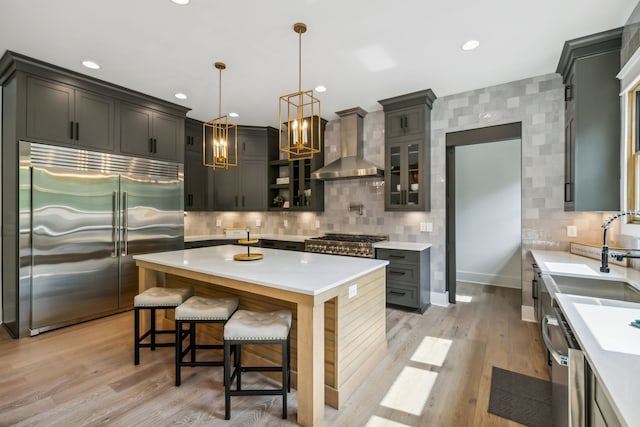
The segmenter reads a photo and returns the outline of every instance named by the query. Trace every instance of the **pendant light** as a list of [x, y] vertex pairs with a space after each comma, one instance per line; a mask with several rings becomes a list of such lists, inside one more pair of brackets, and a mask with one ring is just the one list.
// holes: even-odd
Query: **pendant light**
[[237, 166], [237, 125], [229, 123], [227, 115], [222, 116], [221, 109], [222, 90], [221, 79], [222, 70], [226, 68], [225, 64], [221, 62], [215, 62], [214, 66], [219, 70], [219, 102], [218, 117], [208, 122], [203, 123], [203, 164], [214, 169], [227, 169], [233, 166]]
[[303, 91], [301, 81], [301, 43], [302, 35], [308, 29], [304, 23], [297, 23], [292, 27], [299, 36], [299, 70], [298, 91], [294, 93], [280, 97], [279, 108], [280, 138], [280, 151], [287, 153], [288, 160], [310, 159], [317, 153], [321, 153], [320, 138], [320, 101], [314, 97], [313, 90]]

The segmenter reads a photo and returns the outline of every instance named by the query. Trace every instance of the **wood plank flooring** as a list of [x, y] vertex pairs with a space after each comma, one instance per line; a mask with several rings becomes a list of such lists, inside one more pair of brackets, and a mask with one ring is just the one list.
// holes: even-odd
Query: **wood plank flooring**
[[[133, 366], [132, 331], [133, 315], [129, 312], [18, 340], [11, 339], [3, 328], [0, 333], [0, 426], [253, 426], [278, 426], [295, 425], [297, 403], [295, 389], [289, 396], [289, 415], [287, 421], [280, 418], [281, 399], [268, 396], [232, 398], [231, 421], [224, 421], [224, 404], [221, 367], [183, 369], [182, 386], [174, 387], [173, 349], [162, 348], [152, 352], [142, 349], [140, 366]], [[534, 324], [520, 321], [520, 290], [478, 285], [458, 284], [458, 295], [470, 297], [472, 302], [459, 302], [448, 307], [429, 307], [423, 315], [387, 308], [387, 339], [389, 348], [385, 359], [339, 411], [326, 406], [324, 425], [349, 427], [406, 426], [515, 426], [520, 424], [487, 413], [492, 365], [543, 379], [549, 379], [541, 341]], [[246, 386], [268, 386], [270, 379], [255, 374], [246, 378]]]

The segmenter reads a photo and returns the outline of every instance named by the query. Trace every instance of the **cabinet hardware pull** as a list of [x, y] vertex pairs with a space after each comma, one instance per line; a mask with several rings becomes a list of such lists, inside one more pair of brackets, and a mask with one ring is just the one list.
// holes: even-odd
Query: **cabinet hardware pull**
[[537, 280], [534, 279], [532, 282], [532, 298], [535, 300], [539, 299], [538, 298], [538, 291], [537, 293], [538, 288], [537, 284], [538, 284]]
[[389, 274], [398, 275], [403, 275], [407, 274], [405, 272], [395, 271], [389, 271]]
[[152, 153], [153, 153], [153, 138], [149, 138], [149, 152]]
[[565, 195], [564, 199], [565, 202], [569, 202], [573, 201], [573, 198], [571, 192], [571, 187], [572, 183], [570, 182], [566, 182], [564, 191]]
[[407, 293], [406, 292], [390, 291], [389, 292], [389, 293], [395, 295], [403, 296]]
[[405, 259], [405, 256], [401, 255], [389, 255], [389, 258], [398, 259]]
[[73, 128], [74, 122], [72, 121], [70, 121], [70, 139], [73, 140], [74, 138], [74, 126]]
[[79, 140], [79, 123], [77, 122], [75, 122], [75, 139], [78, 140]]
[[571, 101], [573, 98], [573, 85], [566, 85], [565, 88], [565, 101]]

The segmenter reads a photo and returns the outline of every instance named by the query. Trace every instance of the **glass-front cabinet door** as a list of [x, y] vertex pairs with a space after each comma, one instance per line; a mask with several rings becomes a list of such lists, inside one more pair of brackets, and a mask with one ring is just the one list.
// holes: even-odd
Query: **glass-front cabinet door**
[[424, 210], [424, 191], [420, 186], [425, 185], [423, 174], [423, 145], [418, 142], [400, 142], [396, 143], [387, 144], [387, 149], [386, 156], [387, 162], [386, 169], [388, 172], [386, 186], [386, 197], [385, 210]]

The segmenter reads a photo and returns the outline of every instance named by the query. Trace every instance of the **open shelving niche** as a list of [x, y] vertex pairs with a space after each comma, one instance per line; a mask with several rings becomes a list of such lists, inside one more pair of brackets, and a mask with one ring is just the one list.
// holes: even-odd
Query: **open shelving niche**
[[[285, 158], [271, 159], [269, 163], [269, 211], [324, 211], [324, 181], [311, 179], [311, 173], [324, 166], [324, 131], [327, 121], [321, 118], [321, 140], [322, 152], [315, 155], [312, 159], [296, 160], [289, 160]], [[288, 203], [288, 207], [280, 206], [275, 203], [277, 195]], [[288, 183], [277, 183], [277, 178], [289, 178]]]

